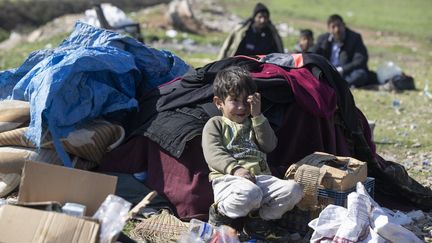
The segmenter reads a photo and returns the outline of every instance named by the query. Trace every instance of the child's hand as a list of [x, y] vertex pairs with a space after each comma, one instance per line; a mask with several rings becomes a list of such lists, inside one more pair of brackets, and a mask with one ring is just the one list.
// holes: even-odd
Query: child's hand
[[260, 115], [261, 115], [261, 97], [259, 93], [257, 92], [252, 95], [249, 95], [247, 99], [248, 104], [249, 102], [250, 108], [250, 112], [252, 116], [252, 117], [256, 117]]
[[247, 169], [243, 168], [239, 168], [235, 170], [233, 175], [237, 176], [242, 177], [251, 181], [254, 183], [256, 182], [256, 179], [254, 175], [250, 173]]

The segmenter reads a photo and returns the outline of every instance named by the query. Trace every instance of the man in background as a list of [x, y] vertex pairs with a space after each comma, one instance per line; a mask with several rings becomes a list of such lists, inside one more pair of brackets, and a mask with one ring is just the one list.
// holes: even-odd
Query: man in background
[[282, 53], [284, 52], [282, 40], [278, 32], [275, 27], [271, 22], [270, 17], [270, 13], [267, 7], [261, 3], [257, 3], [255, 7], [251, 18], [247, 19], [245, 22], [238, 25], [225, 41], [220, 51], [218, 58], [221, 59], [237, 55], [255, 55], [275, 53]]
[[334, 14], [329, 17], [327, 21], [328, 32], [319, 36], [316, 45], [310, 49], [311, 51], [324, 56], [330, 61], [345, 80], [352, 86], [356, 87], [368, 84], [368, 69], [367, 65], [368, 57], [368, 53], [360, 34], [346, 27], [345, 23], [340, 15]]

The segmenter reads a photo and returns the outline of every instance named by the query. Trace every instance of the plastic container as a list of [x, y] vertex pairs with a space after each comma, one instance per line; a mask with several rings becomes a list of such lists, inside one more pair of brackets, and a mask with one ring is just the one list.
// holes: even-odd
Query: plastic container
[[129, 210], [132, 204], [120, 197], [111, 194], [107, 196], [107, 197], [98, 209], [94, 215], [93, 218], [97, 219], [101, 224], [100, 239], [100, 243], [109, 243], [123, 228], [127, 219]]
[[80, 217], [84, 216], [86, 211], [86, 206], [82, 204], [74, 203], [67, 202], [62, 208], [62, 212], [69, 215], [73, 216]]
[[189, 231], [181, 237], [178, 243], [240, 243], [237, 233], [234, 229], [224, 225], [217, 227], [215, 227], [208, 223], [197, 219], [192, 219], [189, 224]]
[[197, 236], [205, 242], [209, 241], [212, 239], [214, 231], [214, 227], [210, 224], [197, 219], [192, 219], [189, 224], [189, 231]]
[[384, 63], [379, 65], [377, 69], [377, 78], [379, 83], [382, 84], [386, 83], [387, 81], [397, 75], [401, 75], [403, 73], [402, 72], [401, 68], [394, 63], [392, 62], [386, 62]]
[[223, 225], [218, 227], [217, 227], [215, 231], [211, 240], [211, 243], [240, 243], [237, 233], [233, 228]]

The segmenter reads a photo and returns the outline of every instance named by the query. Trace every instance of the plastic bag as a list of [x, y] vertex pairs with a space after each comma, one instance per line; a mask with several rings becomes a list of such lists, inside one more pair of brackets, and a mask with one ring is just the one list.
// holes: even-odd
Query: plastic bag
[[105, 243], [110, 242], [112, 238], [121, 232], [128, 217], [128, 213], [131, 206], [129, 202], [120, 197], [111, 194], [107, 196], [107, 197], [101, 205], [96, 212], [93, 217], [99, 221], [101, 225], [100, 238], [100, 243]]

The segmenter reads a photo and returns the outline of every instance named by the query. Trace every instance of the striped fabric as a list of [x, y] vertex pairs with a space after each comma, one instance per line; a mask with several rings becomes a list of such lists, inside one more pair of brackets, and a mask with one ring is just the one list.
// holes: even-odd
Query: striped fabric
[[[118, 146], [124, 138], [125, 134], [124, 129], [120, 126], [101, 120], [95, 120], [74, 131], [66, 138], [61, 139], [63, 147], [68, 153], [82, 158], [89, 161], [99, 162], [106, 152], [107, 152]], [[12, 146], [35, 147], [33, 143], [28, 140], [25, 136], [25, 134], [27, 127], [23, 128], [20, 128], [5, 132], [0, 133], [0, 146]], [[43, 141], [41, 144], [41, 148], [50, 149], [54, 150], [54, 145], [49, 134], [45, 134]]]
[[[26, 161], [41, 162], [58, 165], [63, 165], [63, 163], [57, 154], [55, 150], [49, 149], [40, 149], [39, 151], [35, 148], [31, 148], [8, 146], [0, 147], [0, 173], [6, 173], [4, 174], [12, 173], [21, 174], [22, 169]], [[99, 164], [92, 161], [87, 161], [76, 156], [72, 158], [72, 163], [74, 168], [85, 170], [89, 170], [94, 168]]]
[[57, 154], [54, 150], [46, 149], [41, 149], [38, 151], [34, 148], [16, 147], [8, 146], [6, 147], [0, 147], [0, 173], [13, 173], [20, 174], [25, 162], [28, 161], [40, 162], [44, 162], [52, 164], [62, 165], [63, 164]]
[[16, 100], [0, 100], [0, 132], [8, 131], [14, 129], [23, 125], [27, 125], [30, 119], [30, 107], [28, 102]]

